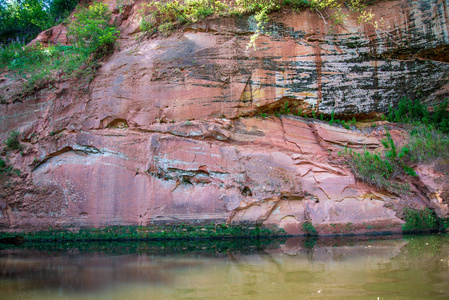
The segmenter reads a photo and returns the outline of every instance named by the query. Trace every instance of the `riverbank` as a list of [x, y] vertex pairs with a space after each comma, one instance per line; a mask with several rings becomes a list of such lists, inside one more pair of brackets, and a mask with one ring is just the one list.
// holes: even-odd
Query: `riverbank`
[[49, 230], [32, 232], [6, 232], [0, 233], [0, 241], [7, 243], [18, 243], [29, 242], [52, 241], [62, 242], [69, 241], [79, 242], [86, 241], [125, 241], [166, 240], [180, 240], [203, 239], [226, 238], [250, 238], [277, 237], [288, 236], [284, 230], [277, 227], [232, 225], [228, 226], [224, 224], [195, 225], [185, 224], [179, 224], [175, 225], [160, 225], [138, 226], [110, 226], [98, 228], [80, 228], [54, 229], [50, 228]]
[[[43, 242], [70, 242], [115, 241], [150, 241], [183, 240], [222, 239], [230, 239], [234, 238], [245, 239], [276, 238], [294, 237], [283, 229], [276, 226], [234, 225], [217, 224], [199, 225], [181, 223], [174, 225], [123, 226], [110, 226], [98, 228], [50, 228], [47, 230], [31, 232], [0, 232], [0, 243], [5, 244], [15, 244], [19, 245], [24, 243]], [[364, 236], [399, 235], [413, 233], [431, 233], [448, 231], [448, 223], [446, 219], [442, 226], [428, 230], [407, 230], [393, 232], [385, 230], [373, 231], [361, 233], [357, 231], [342, 231], [338, 233], [328, 234], [318, 234], [311, 229], [305, 235], [296, 235], [294, 236], [323, 237]]]

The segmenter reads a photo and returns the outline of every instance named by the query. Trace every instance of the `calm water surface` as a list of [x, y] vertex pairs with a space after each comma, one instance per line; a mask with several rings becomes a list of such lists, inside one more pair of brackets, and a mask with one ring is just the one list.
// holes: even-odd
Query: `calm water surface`
[[444, 235], [430, 236], [412, 236], [398, 239], [386, 238], [307, 239], [303, 238], [263, 241], [203, 241], [168, 243], [141, 242], [137, 243], [89, 243], [68, 245], [54, 244], [36, 244], [19, 247], [0, 245], [0, 299], [316, 299], [449, 299], [449, 235]]

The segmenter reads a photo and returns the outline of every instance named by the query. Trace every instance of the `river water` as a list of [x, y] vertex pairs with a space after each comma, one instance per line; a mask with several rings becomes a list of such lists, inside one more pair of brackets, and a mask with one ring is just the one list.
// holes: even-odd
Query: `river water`
[[20, 246], [0, 245], [0, 299], [313, 299], [449, 299], [449, 235], [434, 235], [430, 236], [339, 238], [322, 238], [318, 239], [294, 238], [275, 240], [241, 240], [189, 241], [167, 242], [52, 244], [39, 243]]

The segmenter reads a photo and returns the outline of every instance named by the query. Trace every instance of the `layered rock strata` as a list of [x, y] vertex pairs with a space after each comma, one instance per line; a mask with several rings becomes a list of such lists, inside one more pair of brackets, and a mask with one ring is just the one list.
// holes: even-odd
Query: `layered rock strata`
[[[120, 48], [104, 62], [91, 83], [72, 81], [59, 82], [19, 101], [12, 102], [19, 85], [3, 74], [0, 93], [8, 100], [0, 106], [0, 138], [5, 141], [10, 130], [19, 130], [24, 153], [4, 153], [15, 167], [21, 169], [24, 175], [15, 181], [17, 188], [9, 188], [2, 193], [0, 219], [4, 229], [25, 229], [65, 226], [144, 225], [153, 222], [245, 222], [269, 225], [279, 225], [292, 234], [303, 233], [302, 224], [307, 221], [315, 225], [320, 233], [348, 233], [374, 231], [399, 231], [402, 223], [400, 213], [405, 206], [431, 207], [444, 217], [448, 211], [444, 174], [430, 166], [416, 166], [419, 178], [412, 182], [410, 193], [389, 193], [357, 181], [337, 153], [346, 147], [361, 151], [379, 149], [385, 129], [348, 130], [318, 121], [292, 116], [258, 118], [286, 108], [293, 113], [300, 111], [363, 117], [383, 111], [405, 94], [413, 96], [419, 93], [427, 103], [435, 103], [447, 96], [448, 68], [443, 45], [448, 43], [447, 1], [381, 1], [371, 7], [379, 23], [377, 30], [372, 24], [358, 25], [355, 16], [350, 13], [345, 26], [332, 26], [312, 11], [280, 12], [272, 16], [268, 34], [257, 39], [257, 50], [247, 48], [250, 35], [256, 30], [253, 17], [213, 19], [189, 26], [167, 38], [138, 38], [138, 3], [125, 5], [122, 15], [117, 11], [116, 19], [121, 25]], [[407, 137], [403, 131], [397, 131], [395, 137], [398, 142]], [[57, 27], [49, 36], [58, 31], [66, 42], [63, 29]]]

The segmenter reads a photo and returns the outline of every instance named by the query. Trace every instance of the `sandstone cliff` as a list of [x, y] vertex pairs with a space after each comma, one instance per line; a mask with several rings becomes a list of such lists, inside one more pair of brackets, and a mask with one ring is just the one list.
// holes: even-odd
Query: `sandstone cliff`
[[[244, 222], [281, 225], [289, 233], [302, 233], [302, 223], [309, 220], [322, 233], [338, 233], [400, 230], [402, 209], [407, 206], [432, 207], [441, 216], [448, 216], [447, 189], [445, 176], [430, 166], [420, 165], [415, 168], [419, 176], [410, 183], [411, 189], [408, 193], [383, 191], [358, 181], [337, 153], [346, 147], [358, 150], [380, 148], [385, 132], [383, 127], [349, 130], [317, 120], [291, 116], [260, 118], [261, 113], [271, 114], [287, 105], [291, 111], [316, 111], [326, 114], [364, 118], [383, 112], [403, 95], [421, 94], [428, 103], [436, 103], [448, 95], [449, 59], [444, 45], [449, 42], [447, 1], [382, 1], [370, 6], [381, 26], [376, 29], [372, 24], [358, 25], [351, 11], [344, 26], [332, 26], [310, 9], [299, 12], [282, 11], [272, 15], [268, 33], [258, 38], [256, 50], [247, 47], [250, 36], [256, 29], [252, 17], [210, 19], [185, 27], [168, 37], [147, 38], [139, 30], [139, 1], [118, 1], [107, 1], [121, 30], [119, 46], [104, 62], [91, 82], [70, 80], [60, 82], [17, 101], [0, 104], [0, 139], [5, 141], [11, 130], [19, 130], [24, 153], [3, 153], [23, 173], [4, 186], [0, 201], [0, 222], [3, 229], [28, 229], [61, 226], [90, 226], [138, 224], [144, 225], [153, 222]], [[1, 94], [6, 99], [13, 97], [19, 85], [4, 74], [0, 80]], [[68, 41], [62, 25], [38, 37], [43, 42]], [[400, 129], [390, 131], [399, 143], [408, 137]]]

